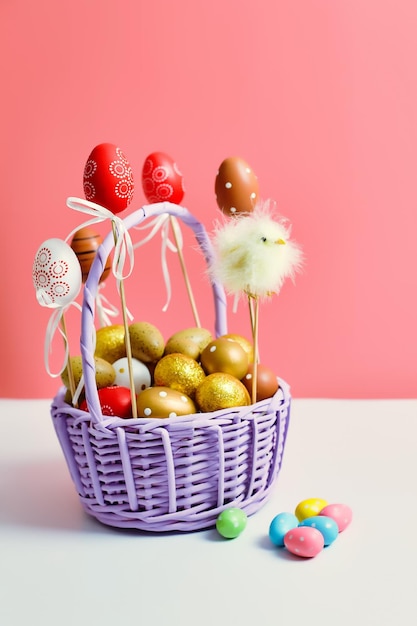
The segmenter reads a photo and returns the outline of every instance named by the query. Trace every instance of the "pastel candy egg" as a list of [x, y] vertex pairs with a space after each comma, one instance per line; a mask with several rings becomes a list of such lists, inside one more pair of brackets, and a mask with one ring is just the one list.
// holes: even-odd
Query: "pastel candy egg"
[[284, 538], [284, 544], [288, 551], [297, 556], [307, 558], [311, 558], [317, 556], [324, 547], [324, 538], [321, 532], [315, 528], [307, 526], [299, 526], [287, 532]]
[[58, 238], [51, 238], [42, 243], [35, 256], [32, 271], [32, 277], [37, 299], [40, 305], [50, 308], [58, 308], [67, 305], [77, 297], [82, 285], [82, 274], [78, 259], [72, 248], [64, 241]]
[[328, 503], [326, 500], [319, 498], [311, 498], [300, 501], [295, 510], [295, 514], [300, 522], [309, 517], [313, 516], [318, 515], [321, 511]]
[[352, 520], [352, 510], [348, 505], [344, 504], [338, 504], [329, 504], [322, 509], [319, 514], [321, 516], [327, 516], [333, 519], [336, 523], [338, 527], [339, 532], [345, 530]]
[[[133, 381], [136, 394], [140, 393], [151, 385], [151, 375], [149, 370], [146, 365], [137, 359], [132, 358], [131, 361]], [[112, 364], [116, 374], [115, 379], [115, 384], [121, 386], [130, 388], [129, 363], [127, 357], [120, 358]]]
[[338, 535], [339, 531], [338, 526], [334, 519], [330, 517], [321, 514], [316, 516], [312, 516], [305, 519], [300, 523], [300, 526], [310, 527], [315, 528], [320, 531], [323, 536], [324, 540], [324, 545], [328, 546], [334, 542]]
[[238, 537], [244, 530], [247, 524], [247, 515], [243, 510], [236, 507], [231, 507], [221, 512], [217, 518], [216, 523], [216, 528], [219, 534], [225, 538], [230, 539]]
[[280, 547], [284, 546], [284, 538], [287, 532], [298, 526], [298, 521], [297, 517], [293, 514], [288, 512], [282, 512], [275, 516], [272, 520], [269, 527], [269, 538], [273, 544]]

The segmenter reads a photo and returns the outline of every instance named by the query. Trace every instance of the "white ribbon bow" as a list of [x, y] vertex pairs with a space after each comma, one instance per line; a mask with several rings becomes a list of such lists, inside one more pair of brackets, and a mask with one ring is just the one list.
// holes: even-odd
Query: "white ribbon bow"
[[[161, 250], [161, 264], [164, 281], [167, 293], [167, 300], [162, 310], [166, 312], [170, 302], [172, 291], [166, 255], [167, 248], [177, 253], [179, 248], [182, 249], [182, 234], [178, 224], [176, 218], [167, 213], [163, 213], [141, 226], [133, 227], [137, 230], [143, 230], [149, 228], [153, 230], [143, 239], [133, 245], [134, 250], [143, 245], [152, 239], [160, 229], [161, 233], [162, 243]], [[170, 224], [174, 231], [178, 247], [169, 239], [169, 228]]]
[[[112, 271], [116, 279], [120, 281], [128, 277], [132, 272], [134, 264], [134, 255], [133, 246], [129, 232], [121, 218], [114, 214], [109, 210], [102, 206], [84, 199], [73, 197], [67, 198], [67, 206], [75, 210], [94, 216], [94, 218], [77, 227], [67, 236], [67, 240], [76, 232], [81, 228], [110, 219], [114, 225], [116, 235], [115, 238], [115, 252], [112, 264]], [[126, 274], [123, 273], [125, 264], [127, 257], [129, 261], [129, 268]]]

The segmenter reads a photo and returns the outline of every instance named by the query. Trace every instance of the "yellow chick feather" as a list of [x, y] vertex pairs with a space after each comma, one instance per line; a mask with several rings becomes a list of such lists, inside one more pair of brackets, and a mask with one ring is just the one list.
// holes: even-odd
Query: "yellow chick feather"
[[294, 279], [295, 273], [300, 270], [303, 262], [303, 254], [299, 245], [290, 239], [291, 228], [284, 218], [274, 218], [270, 201], [257, 205], [251, 213], [237, 215], [225, 223], [216, 225], [211, 238], [214, 254], [213, 260], [208, 270], [211, 279], [222, 284], [227, 293], [237, 296], [246, 294], [252, 297], [266, 298], [278, 293], [287, 277]]

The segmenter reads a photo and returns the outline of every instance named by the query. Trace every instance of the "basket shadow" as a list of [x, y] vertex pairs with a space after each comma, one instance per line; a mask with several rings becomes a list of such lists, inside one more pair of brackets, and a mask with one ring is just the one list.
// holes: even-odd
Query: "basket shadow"
[[85, 514], [80, 504], [76, 493], [65, 466], [60, 459], [54, 460], [14, 464], [10, 463], [1, 467], [0, 478], [0, 526], [19, 526], [67, 531], [98, 532], [106, 532], [106, 528], [96, 523]]

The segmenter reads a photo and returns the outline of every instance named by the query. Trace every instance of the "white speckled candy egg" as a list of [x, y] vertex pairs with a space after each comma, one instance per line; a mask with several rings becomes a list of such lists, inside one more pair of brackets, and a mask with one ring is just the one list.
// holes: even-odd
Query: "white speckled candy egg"
[[77, 297], [82, 284], [82, 271], [77, 256], [70, 246], [63, 240], [56, 238], [52, 238], [45, 241], [39, 248], [35, 256], [32, 272], [32, 276], [38, 302], [43, 306], [50, 308], [57, 308], [67, 305]]
[[[138, 359], [133, 358], [131, 359], [134, 384], [136, 394], [139, 394], [151, 385], [151, 375], [147, 366]], [[130, 388], [130, 384], [128, 360], [126, 356], [113, 362], [113, 367], [116, 373], [115, 384], [124, 387]]]
[[138, 417], [147, 418], [165, 418], [192, 414], [196, 413], [196, 407], [192, 399], [183, 393], [169, 387], [159, 386], [154, 386], [146, 389], [139, 394], [137, 398], [137, 407]]
[[352, 510], [348, 505], [344, 504], [338, 504], [329, 504], [320, 511], [319, 515], [327, 516], [333, 519], [336, 523], [340, 532], [346, 529], [352, 520]]
[[316, 516], [312, 516], [305, 519], [300, 523], [300, 526], [307, 526], [315, 528], [321, 532], [324, 538], [324, 545], [328, 546], [332, 544], [338, 536], [339, 531], [338, 526], [335, 520], [330, 517], [321, 514]]
[[304, 526], [299, 526], [287, 532], [284, 538], [284, 544], [288, 551], [297, 556], [307, 558], [311, 558], [317, 556], [324, 547], [324, 538], [320, 531], [312, 527]]

